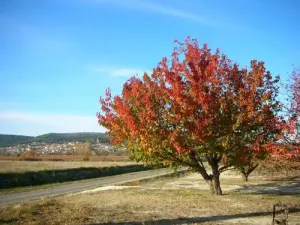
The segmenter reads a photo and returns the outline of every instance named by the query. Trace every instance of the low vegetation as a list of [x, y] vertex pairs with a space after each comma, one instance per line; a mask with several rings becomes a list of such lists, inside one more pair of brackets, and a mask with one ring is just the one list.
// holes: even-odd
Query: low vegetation
[[[0, 189], [31, 186], [37, 185], [50, 184], [60, 182], [65, 182], [107, 176], [139, 171], [150, 169], [150, 167], [145, 167], [140, 163], [133, 162], [128, 160], [128, 156], [119, 156], [115, 155], [97, 156], [96, 155], [88, 156], [90, 161], [82, 161], [82, 155], [70, 155], [66, 156], [58, 155], [43, 155], [37, 156], [29, 155], [30, 157], [34, 157], [35, 161], [4, 160], [0, 160]], [[2, 157], [2, 159], [8, 158], [10, 157]]]
[[[80, 155], [39, 155], [35, 157], [34, 156], [34, 160], [27, 160], [30, 161], [59, 161], [61, 162], [66, 161], [64, 162], [73, 161], [82, 161], [83, 157]], [[90, 161], [96, 161], [94, 162], [101, 161], [119, 161], [117, 162], [125, 161], [129, 161], [129, 156], [125, 154], [116, 154], [108, 153], [106, 154], [89, 156]], [[22, 156], [0, 156], [0, 165], [2, 165], [4, 160], [5, 161], [24, 161], [24, 157]]]
[[0, 189], [19, 187], [40, 185], [54, 183], [59, 183], [63, 182], [79, 180], [88, 179], [121, 174], [140, 171], [152, 169], [150, 167], [146, 167], [142, 165], [127, 165], [125, 166], [116, 166], [96, 168], [97, 167], [87, 167], [64, 169], [56, 169], [35, 171], [23, 172], [18, 172], [0, 173]]
[[[98, 168], [116, 166], [120, 166], [137, 165], [137, 163], [132, 161], [92, 161], [87, 162], [79, 161], [24, 161], [2, 160], [0, 162], [0, 173], [12, 173], [31, 172], [35, 172], [45, 170], [53, 170], [78, 168], [82, 168], [91, 167]], [[78, 159], [80, 159], [79, 156]], [[103, 156], [102, 159], [104, 159]], [[52, 158], [55, 159], [57, 158]]]

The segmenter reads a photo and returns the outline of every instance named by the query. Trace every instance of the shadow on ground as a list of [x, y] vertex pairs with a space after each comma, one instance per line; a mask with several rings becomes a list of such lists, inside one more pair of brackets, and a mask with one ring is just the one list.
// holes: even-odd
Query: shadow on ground
[[289, 181], [296, 180], [300, 180], [300, 175], [294, 175], [290, 176], [280, 177], [275, 178], [277, 177], [273, 178], [272, 178], [268, 180], [275, 181]]
[[161, 225], [182, 224], [186, 224], [201, 223], [219, 221], [234, 219], [245, 218], [263, 216], [269, 216], [270, 218], [270, 224], [272, 221], [272, 213], [270, 212], [255, 212], [251, 213], [244, 213], [229, 215], [206, 216], [202, 217], [186, 218], [180, 218], [182, 217], [175, 219], [168, 220], [170, 219], [165, 219], [146, 221], [139, 221], [119, 222], [114, 222], [102, 223], [90, 224], [93, 225]]
[[264, 184], [250, 185], [244, 185], [243, 187], [235, 189], [234, 191], [237, 192], [244, 193], [259, 194], [263, 194], [282, 195], [291, 195], [300, 194], [300, 180], [292, 180], [294, 181], [278, 182], [277, 185], [272, 182]]

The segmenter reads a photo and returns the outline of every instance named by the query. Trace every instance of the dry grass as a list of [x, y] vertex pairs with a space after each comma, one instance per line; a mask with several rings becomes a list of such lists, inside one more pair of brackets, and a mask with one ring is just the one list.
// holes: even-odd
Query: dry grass
[[4, 160], [0, 160], [0, 173], [16, 172], [39, 171], [45, 170], [62, 169], [78, 168], [83, 167], [96, 167], [98, 168], [103, 167], [120, 166], [133, 165], [138, 163], [131, 161], [90, 161], [86, 162], [82, 161], [18, 161]]
[[[41, 155], [36, 157], [36, 159], [40, 161], [82, 161], [82, 158], [84, 158], [80, 155]], [[129, 156], [125, 155], [117, 155], [112, 154], [108, 155], [94, 155], [89, 157], [90, 159], [90, 161], [127, 161], [129, 160]], [[6, 156], [0, 155], [0, 161], [3, 160], [15, 160], [13, 161], [23, 160], [23, 157], [21, 156]]]
[[[36, 201], [4, 207], [0, 207], [0, 223], [6, 222], [10, 224], [101, 224], [110, 223], [119, 224], [123, 223], [132, 224], [243, 224], [259, 225], [270, 224], [272, 219], [271, 214], [273, 204], [279, 201], [286, 203], [300, 203], [300, 180], [286, 181], [271, 181], [265, 180], [261, 177], [252, 177], [250, 183], [238, 183], [240, 178], [233, 173], [228, 173], [222, 177], [224, 194], [223, 196], [212, 196], [198, 174], [191, 174], [185, 177], [177, 178], [162, 178], [152, 181], [141, 183], [137, 183], [136, 186], [118, 190], [105, 190], [105, 188], [98, 192], [72, 195], [46, 199], [41, 201]], [[268, 189], [274, 187], [281, 190], [281, 192]], [[300, 216], [299, 211], [296, 215]]]

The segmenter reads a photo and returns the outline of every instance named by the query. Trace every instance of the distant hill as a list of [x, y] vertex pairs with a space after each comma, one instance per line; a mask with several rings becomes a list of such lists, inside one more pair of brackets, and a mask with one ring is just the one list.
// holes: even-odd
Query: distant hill
[[0, 134], [0, 147], [4, 147], [14, 145], [26, 143], [30, 142], [34, 137], [30, 136], [16, 135], [8, 135]]
[[81, 133], [51, 133], [38, 136], [34, 137], [33, 136], [11, 135], [6, 135], [0, 134], [0, 147], [4, 147], [11, 146], [19, 144], [23, 144], [35, 142], [55, 143], [72, 142], [70, 141], [89, 142], [96, 142], [98, 138], [100, 143], [109, 143], [110, 139], [110, 138], [103, 133], [83, 132]]
[[73, 141], [86, 142], [94, 142], [98, 139], [100, 143], [108, 143], [110, 139], [103, 133], [96, 133], [88, 132], [85, 132], [81, 133], [51, 133], [38, 136], [33, 139], [33, 141], [40, 142], [52, 143], [67, 142]]

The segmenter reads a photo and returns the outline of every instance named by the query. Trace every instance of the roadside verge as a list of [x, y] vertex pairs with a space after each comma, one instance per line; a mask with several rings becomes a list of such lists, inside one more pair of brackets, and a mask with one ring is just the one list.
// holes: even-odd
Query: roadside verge
[[55, 196], [80, 192], [91, 189], [103, 186], [114, 185], [118, 185], [140, 180], [154, 179], [158, 177], [167, 176], [171, 176], [177, 173], [184, 173], [180, 171], [175, 171], [168, 168], [162, 168], [164, 169], [151, 170], [139, 172], [131, 173], [94, 179], [87, 180], [84, 182], [73, 182], [70, 184], [54, 186], [49, 188], [31, 191], [16, 193], [8, 195], [2, 195], [0, 199], [0, 205], [4, 205], [16, 203], [26, 201], [44, 198], [46, 197]]

